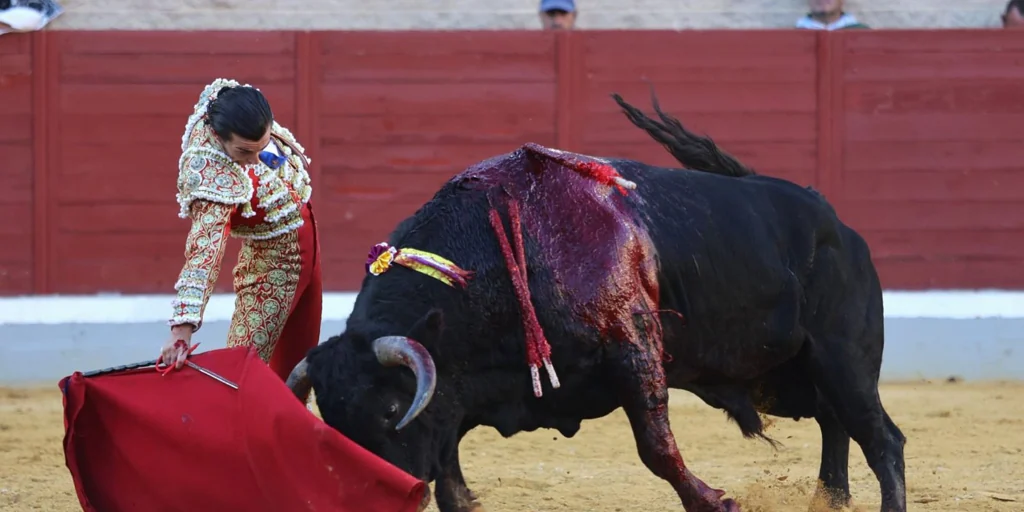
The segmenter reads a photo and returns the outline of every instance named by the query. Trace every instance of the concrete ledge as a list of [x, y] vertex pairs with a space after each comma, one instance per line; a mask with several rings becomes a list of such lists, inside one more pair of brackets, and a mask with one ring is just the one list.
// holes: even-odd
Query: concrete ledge
[[[76, 371], [86, 371], [155, 358], [168, 332], [165, 320], [170, 307], [171, 296], [111, 296], [61, 297], [43, 296], [39, 297], [0, 298], [0, 385], [55, 384], [59, 379]], [[888, 291], [884, 294], [886, 313], [886, 344], [882, 375], [884, 380], [940, 379], [956, 376], [966, 379], [1024, 379], [1024, 292], [990, 291], [944, 291], [910, 292]], [[233, 295], [215, 295], [208, 306], [206, 321], [193, 340], [202, 343], [200, 350], [224, 348], [233, 304]], [[354, 293], [327, 293], [320, 339], [342, 332], [355, 300]]]
[[885, 343], [881, 379], [891, 381], [927, 379], [943, 379], [954, 376], [969, 380], [1024, 380], [1024, 318], [941, 319], [937, 318], [886, 318]]

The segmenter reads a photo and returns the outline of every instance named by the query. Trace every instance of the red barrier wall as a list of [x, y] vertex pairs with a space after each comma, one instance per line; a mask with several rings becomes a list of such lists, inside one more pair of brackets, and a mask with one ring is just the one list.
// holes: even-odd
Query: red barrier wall
[[[1018, 165], [1024, 155], [1019, 136], [1024, 120], [1024, 40], [1004, 31], [865, 31], [830, 33], [779, 31], [378, 32], [47, 32], [0, 36], [0, 181], [0, 294], [121, 292], [168, 293], [180, 268], [187, 221], [176, 217], [176, 166], [183, 126], [202, 87], [219, 76], [256, 84], [268, 95], [278, 119], [298, 136], [314, 161], [314, 200], [322, 227], [327, 289], [357, 290], [367, 250], [430, 196], [443, 181], [475, 161], [514, 149], [526, 140], [605, 156], [631, 157], [666, 166], [676, 164], [664, 150], [626, 120], [608, 95], [614, 91], [649, 112], [647, 79], [655, 85], [664, 108], [699, 132], [704, 132], [759, 171], [819, 188], [869, 241], [886, 289], [1024, 287], [1024, 174]], [[231, 272], [222, 272], [218, 289], [229, 292]]]

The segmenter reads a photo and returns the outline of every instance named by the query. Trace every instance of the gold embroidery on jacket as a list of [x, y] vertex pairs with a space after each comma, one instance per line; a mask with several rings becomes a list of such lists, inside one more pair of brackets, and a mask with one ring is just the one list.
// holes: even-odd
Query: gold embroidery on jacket
[[185, 251], [185, 262], [174, 287], [177, 293], [173, 306], [173, 314], [168, 325], [192, 324], [197, 331], [201, 326], [204, 311], [220, 272], [233, 207], [200, 199], [191, 205], [192, 226], [186, 238]]

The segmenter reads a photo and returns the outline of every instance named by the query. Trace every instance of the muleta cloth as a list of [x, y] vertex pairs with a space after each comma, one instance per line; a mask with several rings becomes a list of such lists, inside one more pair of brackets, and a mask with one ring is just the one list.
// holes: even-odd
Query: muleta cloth
[[78, 371], [60, 380], [65, 414], [64, 453], [78, 497], [85, 512], [170, 511], [248, 511], [415, 512], [423, 499], [426, 484], [355, 444], [311, 413], [250, 347], [238, 347], [198, 353], [188, 360], [238, 385], [238, 391], [188, 366], [162, 376], [153, 367], [126, 369], [88, 377]]

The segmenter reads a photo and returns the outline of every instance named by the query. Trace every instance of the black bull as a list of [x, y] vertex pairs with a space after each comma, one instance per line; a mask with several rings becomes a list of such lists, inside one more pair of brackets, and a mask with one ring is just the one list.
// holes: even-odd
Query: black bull
[[[904, 437], [882, 406], [877, 388], [883, 349], [883, 309], [881, 287], [865, 240], [842, 222], [822, 194], [783, 180], [756, 174], [703, 138], [695, 135], [653, 104], [662, 121], [651, 119], [613, 95], [630, 120], [667, 148], [687, 169], [661, 168], [626, 159], [604, 160], [531, 145], [476, 164], [443, 185], [433, 198], [394, 230], [388, 244], [437, 254], [474, 273], [463, 289], [402, 267], [365, 278], [345, 331], [311, 350], [287, 381], [300, 398], [313, 389], [325, 423], [414, 476], [435, 482], [435, 496], [441, 512], [474, 510], [479, 505], [462, 477], [457, 448], [462, 437], [475, 426], [491, 426], [504, 436], [550, 427], [571, 438], [584, 419], [599, 418], [622, 406], [630, 422], [639, 456], [648, 469], [674, 487], [686, 511], [738, 511], [738, 505], [698, 479], [684, 464], [668, 423], [668, 388], [686, 389], [730, 416], [746, 437], [764, 436], [760, 413], [789, 418], [816, 418], [822, 433], [819, 492], [836, 508], [849, 502], [848, 465], [850, 437], [857, 442], [879, 481], [884, 511], [905, 511]], [[527, 366], [530, 333], [530, 303], [550, 348], [550, 359], [561, 386], [545, 385], [537, 398]], [[503, 236], [521, 227], [526, 264], [518, 267]], [[628, 191], [599, 176], [602, 166], [636, 185]], [[525, 291], [514, 286], [517, 269], [527, 273], [529, 302], [519, 301]], [[505, 220], [489, 221], [492, 210], [504, 212]]]

